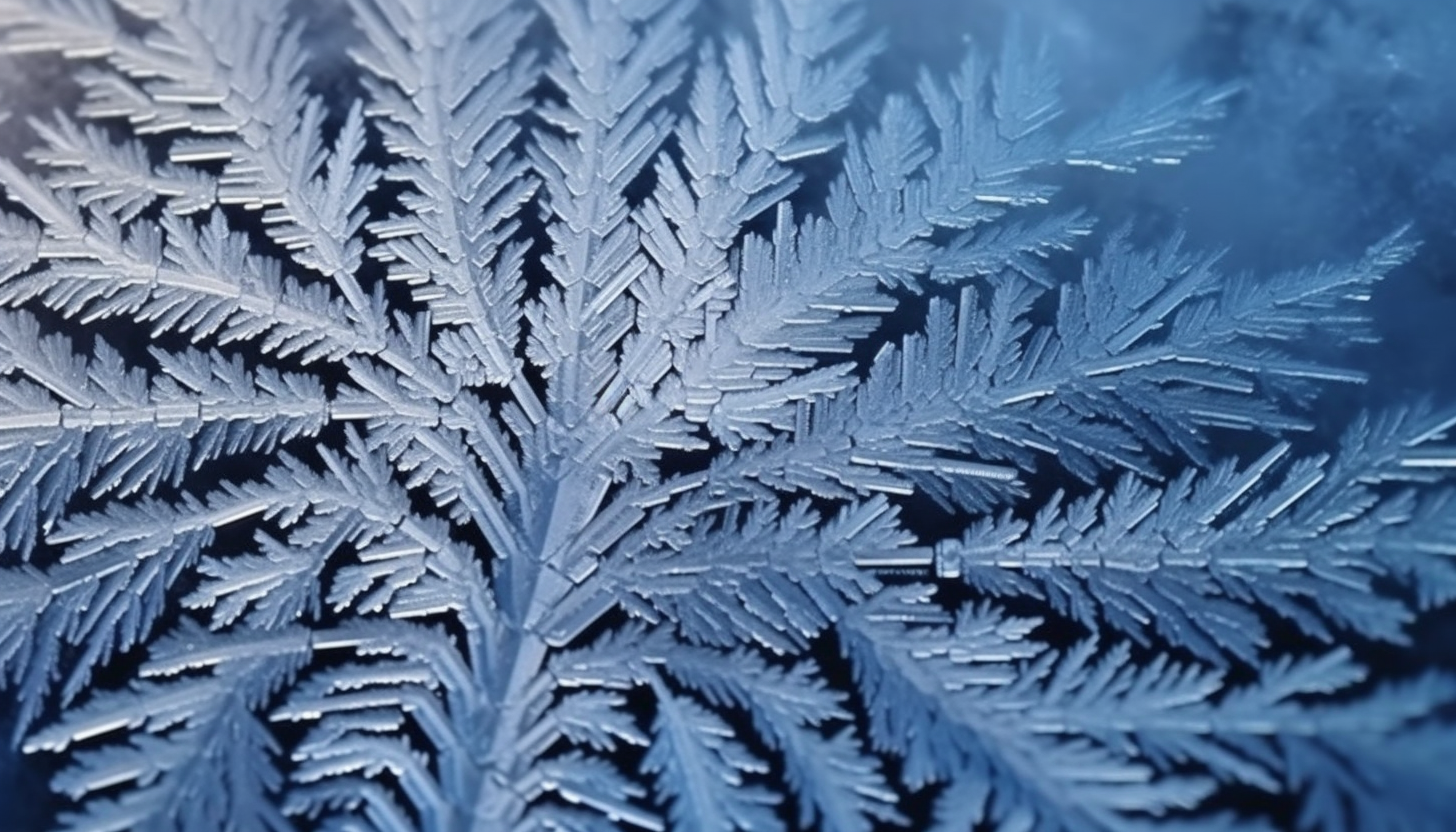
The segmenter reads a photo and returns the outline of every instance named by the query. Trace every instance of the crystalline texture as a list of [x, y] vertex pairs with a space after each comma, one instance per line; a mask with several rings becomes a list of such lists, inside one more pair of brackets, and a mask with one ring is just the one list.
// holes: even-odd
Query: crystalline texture
[[[1263, 278], [1230, 275], [1176, 238], [1144, 248], [1057, 204], [1054, 171], [1071, 165], [1120, 172], [1175, 161], [1202, 146], [1228, 92], [1164, 82], [1080, 126], [1063, 123], [1050, 54], [1014, 29], [998, 54], [971, 52], [952, 75], [877, 99], [862, 90], [881, 43], [861, 34], [862, 10], [850, 0], [754, 0], [743, 31], [708, 23], [686, 0], [351, 0], [346, 8], [272, 0], [0, 0], [0, 50], [59, 54], [73, 66], [79, 104], [28, 123], [35, 151], [0, 165], [0, 456], [0, 668], [25, 752], [70, 754], [53, 787], [72, 802], [58, 823], [76, 830], [495, 830], [892, 828], [914, 823], [914, 800], [934, 797], [938, 829], [1256, 828], [1258, 820], [1222, 811], [1224, 788], [1287, 797], [1301, 829], [1438, 829], [1456, 810], [1440, 761], [1456, 751], [1456, 731], [1426, 717], [1456, 695], [1456, 679], [1369, 680], [1346, 641], [1404, 642], [1413, 616], [1456, 598], [1456, 492], [1439, 481], [1456, 416], [1418, 407], [1358, 420], [1337, 452], [1301, 457], [1291, 443], [1321, 387], [1360, 376], [1301, 357], [1298, 343], [1321, 327], [1366, 337], [1361, 301], [1413, 248], [1401, 233], [1374, 243], [1358, 261]], [[355, 23], [344, 40], [365, 100], [327, 98], [328, 45], [310, 58], [297, 18], [338, 12]], [[1249, 460], [1221, 459], [1214, 434], [1244, 430], [1266, 446]], [[915, 295], [929, 296], [908, 336], [886, 339], [882, 323]], [[901, 512], [920, 495], [957, 522], [912, 523]], [[1073, 249], [1094, 252], [1070, 280], [1051, 258]], [[821, 199], [800, 187], [833, 168]]]

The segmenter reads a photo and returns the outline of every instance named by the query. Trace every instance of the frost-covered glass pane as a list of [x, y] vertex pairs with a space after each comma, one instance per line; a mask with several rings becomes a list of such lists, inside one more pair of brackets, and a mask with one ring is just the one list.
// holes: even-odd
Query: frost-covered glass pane
[[0, 577], [0, 720], [11, 730], [0, 773], [6, 830], [810, 830], [1447, 830], [1456, 816], [1456, 655], [1440, 649], [1456, 594], [1455, 292], [1441, 290], [1456, 179], [1456, 112], [1444, 104], [1456, 15], [1435, 1], [1012, 0], [0, 0]]

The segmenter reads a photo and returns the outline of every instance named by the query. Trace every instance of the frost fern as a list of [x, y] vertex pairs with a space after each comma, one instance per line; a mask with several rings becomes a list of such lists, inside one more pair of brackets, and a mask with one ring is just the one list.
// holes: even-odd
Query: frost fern
[[[1229, 793], [1288, 797], [1300, 829], [1438, 829], [1456, 810], [1446, 768], [1456, 733], [1426, 717], [1456, 695], [1450, 676], [1370, 681], [1347, 643], [1404, 642], [1413, 617], [1456, 596], [1456, 494], [1432, 475], [1456, 462], [1444, 440], [1456, 417], [1418, 408], [1358, 420], [1337, 452], [1303, 456], [1292, 442], [1323, 385], [1360, 378], [1299, 356], [1299, 341], [1323, 328], [1368, 338], [1361, 300], [1411, 249], [1397, 234], [1354, 262], [1259, 278], [1229, 274], [1176, 239], [1143, 248], [1129, 231], [1106, 233], [1076, 278], [1057, 265], [1093, 231], [1085, 214], [1055, 207], [1055, 172], [1070, 165], [1120, 171], [1176, 161], [1199, 146], [1226, 93], [1164, 83], [1082, 126], [1063, 124], [1049, 55], [1014, 33], [997, 55], [973, 51], [954, 73], [878, 99], [862, 89], [879, 48], [849, 0], [759, 0], [742, 32], [676, 0], [353, 0], [349, 51], [365, 100], [339, 103], [310, 88], [310, 32], [338, 35], [332, 7], [276, 0], [2, 0], [0, 48], [72, 61], [79, 103], [28, 122], [37, 148], [0, 164], [8, 211], [0, 216], [0, 662], [25, 751], [70, 754], [53, 786], [73, 802], [59, 823], [73, 830], [499, 830], [875, 828], [916, 824], [914, 798], [934, 798], [938, 829], [1255, 828], [1260, 819], [1228, 813]], [[1219, 457], [1217, 439], [1235, 430], [1263, 449], [1242, 461]], [[883, 334], [895, 310], [919, 317], [903, 338]], [[917, 494], [937, 506], [924, 523], [901, 517]], [[325, 15], [316, 32], [289, 22], [307, 11]], [[801, 187], [834, 167], [822, 195]]]

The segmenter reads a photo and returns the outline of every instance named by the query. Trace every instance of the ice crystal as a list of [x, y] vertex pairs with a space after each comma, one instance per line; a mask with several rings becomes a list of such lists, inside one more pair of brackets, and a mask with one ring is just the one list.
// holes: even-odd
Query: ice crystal
[[[69, 107], [16, 124], [37, 146], [0, 164], [6, 211], [0, 214], [0, 663], [24, 752], [69, 754], [53, 786], [71, 801], [58, 823], [75, 830], [773, 830], [866, 830], [915, 824], [924, 798], [941, 830], [1248, 829], [1279, 821], [1239, 795], [1273, 795], [1301, 829], [1439, 830], [1456, 813], [1448, 771], [1456, 733], [1430, 713], [1456, 696], [1452, 677], [1368, 678], [1358, 645], [1405, 642], [1413, 617], [1456, 596], [1456, 493], [1435, 476], [1456, 462], [1445, 436], [1456, 416], [1420, 406], [1360, 418], [1329, 454], [1300, 435], [1323, 387], [1360, 378], [1299, 352], [1317, 330], [1370, 337], [1361, 302], [1412, 248], [1395, 233], [1352, 262], [1263, 277], [1228, 273], [1177, 238], [1147, 245], [1133, 228], [1109, 232], [1057, 198], [1057, 172], [1073, 166], [1118, 173], [1177, 161], [1204, 144], [1229, 92], [1167, 81], [1080, 125], [1062, 119], [1052, 57], [1022, 31], [901, 93], [866, 89], [880, 47], [851, 0], [761, 0], [721, 18], [678, 0], [352, 0], [346, 9], [280, 0], [2, 0], [0, 50], [59, 56], [79, 94]], [[1230, 434], [1255, 452], [1225, 459]]]

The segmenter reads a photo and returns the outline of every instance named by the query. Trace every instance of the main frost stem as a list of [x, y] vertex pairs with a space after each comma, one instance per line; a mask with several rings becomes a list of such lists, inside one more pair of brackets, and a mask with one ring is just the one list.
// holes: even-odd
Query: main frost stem
[[560, 516], [578, 502], [581, 477], [565, 477], [557, 479], [541, 500], [542, 514], [550, 519], [537, 527], [531, 557], [508, 558], [499, 562], [501, 604], [509, 622], [484, 669], [493, 712], [482, 749], [482, 775], [470, 816], [472, 832], [485, 832], [510, 827], [544, 785], [526, 783], [526, 764], [534, 761], [531, 751], [520, 747], [521, 737], [537, 714], [532, 711], [551, 693], [543, 673], [549, 645], [535, 627], [544, 614], [560, 601], [573, 585], [545, 564], [548, 556], [573, 527], [570, 517]]
[[519, 740], [533, 696], [532, 685], [541, 677], [548, 646], [537, 634], [514, 628], [504, 636], [496, 667], [509, 667], [503, 688], [498, 689], [493, 718], [488, 727], [480, 781], [466, 828], [471, 832], [489, 832], [512, 827], [525, 808], [531, 796], [519, 791], [518, 786], [522, 776]]

